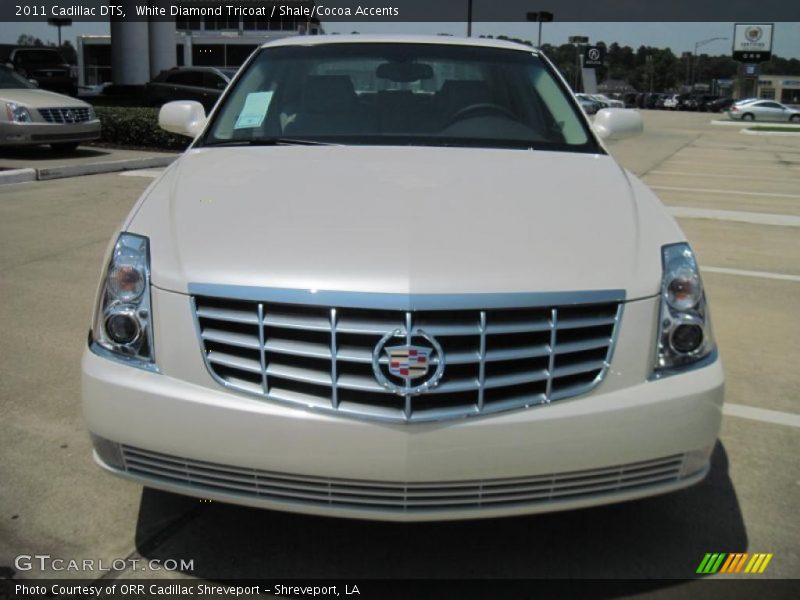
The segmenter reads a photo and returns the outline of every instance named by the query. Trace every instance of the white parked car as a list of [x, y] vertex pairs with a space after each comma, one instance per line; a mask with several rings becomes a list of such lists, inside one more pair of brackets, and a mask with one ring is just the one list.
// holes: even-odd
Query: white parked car
[[767, 121], [800, 123], [800, 110], [793, 108], [772, 100], [760, 100], [732, 105], [728, 110], [728, 115], [730, 119], [748, 121]]
[[196, 101], [173, 102], [162, 107], [159, 120], [166, 130], [195, 137], [193, 145], [148, 189], [110, 242], [83, 364], [83, 407], [98, 464], [111, 473], [163, 490], [245, 505], [324, 515], [405, 521], [474, 518], [560, 510], [628, 500], [684, 488], [704, 479], [720, 427], [723, 379], [698, 266], [684, 235], [653, 193], [609, 155], [601, 141], [642, 131], [637, 110], [600, 110], [592, 126], [551, 62], [530, 47], [500, 40], [360, 35], [282, 39], [263, 45], [242, 68], [208, 118]]
[[589, 97], [603, 104], [609, 108], [625, 108], [625, 102], [620, 100], [610, 98], [602, 94], [590, 94]]
[[101, 132], [101, 125], [95, 114], [92, 106], [78, 99], [49, 91], [42, 90], [7, 67], [0, 65], [0, 146], [23, 146], [48, 144], [56, 151], [74, 151], [81, 142], [99, 139]]
[[663, 108], [669, 110], [677, 110], [679, 105], [679, 94], [671, 94], [666, 97], [663, 103]]
[[597, 101], [592, 99], [585, 94], [579, 93], [575, 95], [578, 102], [581, 107], [587, 115], [594, 115], [601, 109], [605, 107]]

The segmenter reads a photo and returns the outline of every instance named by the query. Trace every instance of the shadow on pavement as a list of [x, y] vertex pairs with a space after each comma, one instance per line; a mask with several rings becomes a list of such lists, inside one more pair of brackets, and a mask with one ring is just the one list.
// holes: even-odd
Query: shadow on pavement
[[[719, 442], [712, 457], [712, 471], [704, 482], [686, 490], [664, 496], [598, 508], [515, 518], [436, 523], [400, 524], [320, 518], [213, 503], [208, 503], [147, 489], [142, 494], [136, 537], [137, 548], [144, 558], [194, 560], [192, 576], [204, 579], [257, 578], [610, 578], [692, 578], [705, 552], [747, 550], [748, 538], [736, 495], [728, 474], [728, 459], [724, 448]], [[653, 582], [655, 588], [670, 582]]]
[[[109, 150], [85, 146], [81, 146], [76, 150], [71, 152], [55, 150], [45, 145], [16, 148], [8, 147], [4, 148], [0, 148], [0, 158], [11, 160], [40, 161], [49, 161], [55, 159], [81, 159], [105, 156], [112, 152]], [[36, 166], [32, 164], [31, 167]]]

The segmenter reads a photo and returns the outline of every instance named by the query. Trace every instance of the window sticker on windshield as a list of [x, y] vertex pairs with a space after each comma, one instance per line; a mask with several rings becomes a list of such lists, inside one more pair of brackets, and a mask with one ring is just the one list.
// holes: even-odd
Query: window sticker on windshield
[[263, 122], [267, 113], [273, 94], [272, 90], [264, 92], [257, 92], [248, 94], [244, 106], [235, 123], [234, 129], [250, 128], [259, 127]]

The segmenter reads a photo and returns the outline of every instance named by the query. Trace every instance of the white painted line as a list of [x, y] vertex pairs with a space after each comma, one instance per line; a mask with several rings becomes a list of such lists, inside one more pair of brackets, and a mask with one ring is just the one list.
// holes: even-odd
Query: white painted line
[[669, 186], [650, 186], [651, 189], [669, 191], [715, 194], [764, 197], [772, 197], [783, 198], [800, 199], [800, 195], [791, 194], [760, 192], [746, 192], [742, 191], [718, 189], [696, 188], [679, 187]]
[[759, 271], [744, 270], [721, 267], [705, 266], [701, 266], [701, 272], [707, 272], [757, 278], [771, 279], [785, 281], [796, 282], [800, 283], [800, 276], [788, 274]]
[[739, 175], [717, 174], [702, 172], [695, 173], [676, 171], [662, 171], [651, 171], [646, 174], [646, 177], [653, 175], [681, 176], [686, 177], [706, 177], [711, 178], [734, 179], [757, 181], [770, 181], [774, 182], [781, 181], [795, 182], [800, 184], [800, 172], [798, 172], [798, 177], [794, 178], [788, 177], [755, 177], [747, 175]]
[[800, 415], [786, 412], [759, 408], [745, 405], [729, 403], [723, 403], [722, 411], [724, 415], [742, 418], [768, 423], [800, 428]]
[[[683, 160], [679, 158], [668, 158], [663, 164], [669, 163], [670, 166], [676, 164], [703, 167], [707, 166], [709, 167], [730, 168], [739, 170], [751, 167], [751, 162], [743, 158], [742, 162], [734, 163], [710, 162]], [[760, 172], [766, 170], [776, 170], [793, 172], [791, 167], [800, 167], [800, 162], [792, 162], [789, 164], [781, 164], [777, 159], [773, 160], [774, 166], [758, 166], [755, 171]]]
[[136, 170], [120, 172], [119, 175], [124, 176], [142, 177], [155, 178], [161, 175], [163, 172], [162, 170], [143, 169], [139, 170]]
[[714, 210], [679, 206], [667, 206], [668, 211], [675, 217], [682, 218], [710, 219], [766, 225], [800, 227], [800, 216], [739, 211]]

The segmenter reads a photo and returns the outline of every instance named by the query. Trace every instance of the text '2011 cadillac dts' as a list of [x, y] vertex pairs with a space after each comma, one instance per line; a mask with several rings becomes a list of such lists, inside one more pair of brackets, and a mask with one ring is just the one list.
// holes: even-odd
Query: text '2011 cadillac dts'
[[324, 515], [405, 521], [486, 517], [560, 510], [632, 499], [687, 487], [706, 476], [721, 420], [723, 379], [698, 266], [685, 237], [650, 189], [612, 160], [600, 140], [642, 131], [637, 111], [602, 109], [591, 124], [548, 59], [530, 47], [499, 41], [359, 35], [286, 39], [263, 45], [249, 58], [209, 116], [195, 101], [171, 102], [160, 109], [161, 127], [196, 138], [190, 148], [148, 188], [110, 243], [83, 362], [83, 406], [99, 466], [113, 473], [163, 490], [246, 505]]

